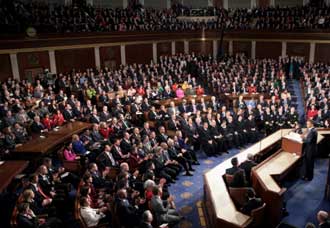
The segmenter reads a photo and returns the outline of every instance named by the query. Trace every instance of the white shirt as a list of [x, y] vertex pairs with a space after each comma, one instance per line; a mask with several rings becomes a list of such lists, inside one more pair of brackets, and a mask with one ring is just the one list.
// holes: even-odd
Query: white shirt
[[88, 227], [97, 226], [100, 220], [101, 219], [105, 217], [106, 216], [102, 213], [97, 214], [98, 209], [94, 209], [90, 207], [81, 207], [80, 211], [81, 215], [84, 220], [84, 221]]

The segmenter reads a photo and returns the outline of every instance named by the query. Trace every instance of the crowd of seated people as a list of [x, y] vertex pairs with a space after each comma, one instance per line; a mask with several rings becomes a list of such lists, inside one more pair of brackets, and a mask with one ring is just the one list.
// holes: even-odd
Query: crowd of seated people
[[[100, 222], [109, 221], [115, 216], [111, 213], [119, 213], [120, 223], [133, 222], [124, 219], [128, 215], [138, 218], [133, 224], [139, 224], [138, 220], [146, 210], [150, 209], [158, 223], [176, 223], [182, 219], [175, 211], [175, 204], [167, 189], [169, 184], [175, 183], [182, 171], [187, 176], [193, 175], [195, 165], [199, 164], [197, 154], [200, 148], [209, 156], [218, 156], [232, 148], [240, 148], [257, 141], [264, 135], [295, 123], [298, 117], [294, 107], [290, 107], [290, 100], [286, 97], [284, 70], [275, 60], [258, 65], [253, 64], [250, 68], [241, 68], [241, 72], [248, 76], [236, 82], [249, 84], [259, 80], [262, 74], [269, 80], [279, 80], [274, 83], [281, 89], [267, 101], [261, 94], [260, 99], [249, 104], [240, 98], [237, 107], [227, 107], [224, 102], [215, 96], [208, 96], [207, 85], [203, 84], [204, 74], [211, 74], [210, 66], [214, 72], [222, 70], [222, 62], [229, 63], [235, 58], [241, 61], [252, 61], [240, 55], [218, 61], [206, 57], [186, 54], [168, 57], [160, 57], [159, 64], [147, 64], [123, 66], [117, 70], [103, 69], [99, 70], [89, 69], [84, 72], [75, 71], [58, 75], [53, 85], [41, 78], [32, 83], [25, 81], [18, 82], [11, 79], [2, 84], [0, 111], [2, 119], [2, 143], [8, 152], [3, 156], [11, 156], [10, 151], [21, 145], [35, 135], [46, 134], [54, 128], [75, 121], [84, 121], [92, 123], [92, 127], [79, 135], [74, 134], [71, 141], [63, 149], [63, 157], [69, 161], [79, 160], [87, 171], [82, 178], [83, 186], [90, 189], [82, 188], [78, 195], [81, 207], [81, 215], [86, 224], [92, 225]], [[63, 183], [73, 183], [78, 187], [77, 178], [73, 175], [69, 175], [70, 181]], [[37, 172], [43, 177], [49, 175], [42, 166]], [[115, 179], [110, 176], [112, 168], [120, 171]], [[58, 195], [61, 201], [67, 195], [62, 191]], [[47, 190], [52, 197], [53, 186], [48, 186]], [[246, 164], [245, 176], [249, 176], [248, 171], [250, 164]], [[267, 65], [274, 61], [274, 71]], [[257, 70], [256, 66], [264, 66], [265, 70]], [[233, 73], [224, 71], [224, 78]], [[238, 175], [237, 179], [238, 185], [242, 178]], [[163, 200], [163, 204], [159, 205], [159, 197]]]
[[89, 5], [85, 6], [72, 5], [70, 6], [56, 5], [52, 6], [38, 2], [26, 3], [18, 1], [10, 1], [3, 4], [0, 10], [0, 14], [4, 20], [0, 23], [10, 32], [23, 32], [29, 26], [36, 28], [38, 32], [79, 32], [112, 31], [171, 31], [194, 30], [206, 29], [209, 30], [223, 28], [230, 30], [245, 30], [249, 29], [266, 30], [328, 29], [330, 24], [328, 15], [329, 7], [325, 6], [321, 8], [309, 5], [296, 7], [270, 7], [264, 8], [260, 7], [251, 9], [232, 9], [226, 10], [222, 8], [212, 8], [212, 7], [201, 9], [202, 15], [217, 16], [206, 21], [201, 20], [197, 21], [181, 20], [177, 16], [186, 16], [195, 15], [194, 11], [188, 7], [180, 5], [173, 5], [171, 9], [165, 9], [161, 10], [142, 7], [140, 4], [134, 3], [130, 4], [126, 9], [97, 8]]
[[308, 64], [306, 63], [301, 69], [303, 76], [304, 89], [306, 112], [306, 119], [312, 119], [317, 127], [322, 127], [329, 128], [330, 126], [329, 96], [330, 94], [329, 69], [328, 65], [322, 63]]

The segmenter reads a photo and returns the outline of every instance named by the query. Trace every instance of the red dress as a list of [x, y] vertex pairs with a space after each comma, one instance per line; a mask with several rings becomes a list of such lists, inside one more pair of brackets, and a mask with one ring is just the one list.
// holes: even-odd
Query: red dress
[[63, 125], [65, 120], [63, 114], [61, 113], [59, 114], [55, 114], [53, 118], [53, 122], [54, 126], [61, 126]]
[[53, 119], [52, 121], [50, 118], [49, 118], [44, 118], [43, 120], [43, 124], [49, 131], [54, 125]]
[[196, 95], [199, 96], [204, 94], [204, 89], [202, 88], [197, 88], [196, 91]]

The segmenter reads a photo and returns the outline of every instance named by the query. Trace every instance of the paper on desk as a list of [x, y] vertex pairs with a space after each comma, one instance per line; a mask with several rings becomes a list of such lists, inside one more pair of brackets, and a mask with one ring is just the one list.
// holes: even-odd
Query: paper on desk
[[295, 132], [291, 132], [287, 135], [283, 137], [300, 143], [303, 143], [303, 141], [300, 135], [301, 134], [293, 133]]

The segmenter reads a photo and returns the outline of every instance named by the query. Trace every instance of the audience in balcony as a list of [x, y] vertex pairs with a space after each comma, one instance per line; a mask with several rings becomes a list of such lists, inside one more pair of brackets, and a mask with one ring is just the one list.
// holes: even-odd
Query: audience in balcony
[[[85, 6], [71, 5], [70, 6], [58, 5], [51, 6], [40, 2], [24, 3], [20, 1], [10, 1], [3, 4], [0, 10], [0, 15], [6, 19], [1, 21], [2, 27], [4, 27], [6, 32], [12, 33], [23, 32], [29, 27], [33, 27], [40, 33], [48, 32], [46, 33], [89, 32], [111, 32], [116, 31], [120, 32], [133, 31], [168, 31], [199, 30], [203, 29], [210, 30], [225, 28], [228, 30], [284, 30], [282, 31], [321, 29], [328, 29], [330, 25], [329, 7], [317, 7], [308, 5], [296, 7], [268, 7], [264, 8], [260, 7], [251, 9], [232, 9], [226, 10], [222, 8], [203, 8], [198, 10], [194, 10], [182, 5], [173, 5], [171, 9], [158, 10], [150, 8], [144, 8], [138, 4], [131, 4], [125, 9], [97, 8], [89, 5]], [[216, 16], [205, 20], [200, 20], [196, 21], [179, 19], [180, 16]], [[34, 91], [36, 96], [40, 96], [43, 92], [43, 87]]]

